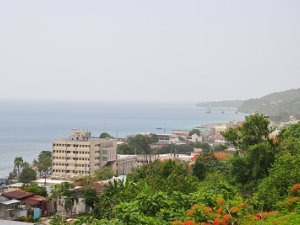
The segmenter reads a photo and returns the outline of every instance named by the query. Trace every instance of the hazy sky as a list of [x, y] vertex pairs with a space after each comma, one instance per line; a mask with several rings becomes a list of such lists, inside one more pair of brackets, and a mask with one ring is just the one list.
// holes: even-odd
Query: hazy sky
[[61, 0], [19, 0], [0, 0], [0, 99], [60, 99], [112, 101], [148, 101], [195, 102], [211, 100], [242, 99], [261, 96], [271, 92], [300, 87], [300, 0], [293, 0], [221, 0], [217, 1], [211, 0], [149, 0], [118, 0], [93, 1]]

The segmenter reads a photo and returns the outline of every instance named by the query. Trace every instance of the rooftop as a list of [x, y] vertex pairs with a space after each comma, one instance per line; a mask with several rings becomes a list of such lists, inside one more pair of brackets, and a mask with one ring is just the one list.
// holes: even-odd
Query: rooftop
[[[65, 182], [70, 182], [70, 181], [55, 179], [47, 179], [46, 181], [46, 185], [50, 185], [59, 184]], [[45, 183], [45, 179], [37, 179], [39, 180], [31, 181], [35, 183], [43, 184]]]
[[36, 195], [31, 197], [30, 197], [22, 201], [24, 204], [34, 206], [40, 203], [41, 202], [45, 201], [46, 199], [45, 197]]
[[103, 141], [101, 142], [114, 140], [116, 139], [107, 139], [95, 137], [93, 137], [85, 139], [78, 139], [78, 140], [71, 137], [67, 138], [62, 138], [54, 140], [54, 142], [62, 142], [66, 143], [66, 142], [70, 143], [70, 142], [74, 143], [79, 142], [85, 142], [87, 143], [94, 142], [98, 141], [96, 142]]
[[26, 198], [30, 197], [34, 195], [34, 193], [28, 192], [26, 192], [22, 190], [17, 190], [13, 191], [2, 193], [3, 196], [7, 196], [6, 197], [20, 200]]
[[9, 205], [17, 203], [21, 202], [20, 201], [15, 199], [11, 199], [13, 200], [4, 201], [0, 203], [0, 204]]

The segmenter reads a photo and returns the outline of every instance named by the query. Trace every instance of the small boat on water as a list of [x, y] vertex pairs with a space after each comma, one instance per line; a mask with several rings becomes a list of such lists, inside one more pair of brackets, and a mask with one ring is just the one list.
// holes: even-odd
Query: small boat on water
[[211, 109], [209, 107], [206, 112], [207, 113], [211, 113]]

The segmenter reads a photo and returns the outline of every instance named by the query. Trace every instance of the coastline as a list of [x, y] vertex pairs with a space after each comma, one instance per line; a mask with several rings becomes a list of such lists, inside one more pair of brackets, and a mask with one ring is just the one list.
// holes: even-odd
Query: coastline
[[210, 115], [205, 113], [206, 108], [196, 106], [193, 104], [168, 104], [120, 105], [105, 104], [99, 105], [89, 104], [85, 104], [83, 108], [79, 108], [74, 104], [58, 104], [60, 105], [46, 103], [42, 104], [14, 105], [11, 103], [9, 108], [1, 107], [0, 114], [0, 122], [4, 128], [0, 130], [0, 158], [3, 160], [0, 165], [0, 177], [5, 177], [13, 168], [13, 161], [16, 156], [21, 156], [27, 161], [31, 162], [42, 150], [51, 150], [52, 141], [55, 139], [69, 136], [69, 133], [72, 128], [89, 129], [93, 134], [99, 134], [103, 132], [107, 132], [116, 137], [124, 137], [146, 132], [163, 132], [155, 128], [162, 127], [168, 132], [177, 129], [191, 129], [202, 124], [219, 123], [228, 122], [236, 119], [243, 118], [243, 114], [235, 114], [234, 109], [230, 109], [221, 115], [221, 110], [216, 108]]

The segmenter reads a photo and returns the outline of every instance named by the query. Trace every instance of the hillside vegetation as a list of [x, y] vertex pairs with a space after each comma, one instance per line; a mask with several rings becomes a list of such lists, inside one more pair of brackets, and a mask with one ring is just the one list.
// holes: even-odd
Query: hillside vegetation
[[300, 89], [294, 89], [288, 90], [283, 92], [273, 93], [257, 99], [250, 99], [245, 101], [238, 107], [238, 111], [246, 113], [250, 113], [257, 112], [265, 114], [269, 116], [272, 120], [279, 121], [287, 121], [291, 115], [300, 120]]
[[271, 120], [276, 121], [288, 121], [290, 116], [296, 117], [295, 118], [300, 120], [300, 89], [293, 89], [285, 91], [274, 93], [265, 96], [260, 98], [251, 99], [242, 101], [243, 100], [224, 101], [212, 102], [208, 102], [198, 103], [197, 106], [206, 107], [230, 107], [237, 108], [237, 111], [250, 114], [256, 112], [264, 114], [269, 116]]

